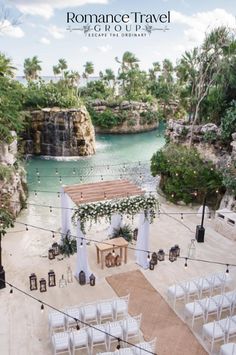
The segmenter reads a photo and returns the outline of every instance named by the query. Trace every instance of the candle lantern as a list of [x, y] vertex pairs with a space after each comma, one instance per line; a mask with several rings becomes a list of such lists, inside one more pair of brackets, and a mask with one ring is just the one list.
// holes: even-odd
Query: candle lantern
[[154, 270], [155, 264], [155, 263], [152, 258], [149, 263], [149, 268], [150, 270]]
[[176, 252], [176, 257], [179, 257], [180, 255], [180, 249], [179, 245], [175, 245], [174, 247]]
[[41, 278], [39, 282], [40, 286], [40, 292], [46, 292], [47, 291], [46, 284], [46, 280], [43, 278]]
[[177, 259], [176, 254], [176, 252], [175, 247], [171, 247], [169, 251], [169, 261], [173, 262]]
[[30, 288], [31, 292], [33, 290], [37, 290], [37, 278], [35, 274], [36, 273], [32, 273], [29, 277], [30, 283]]
[[68, 283], [72, 283], [73, 281], [73, 276], [72, 271], [70, 266], [68, 266], [67, 269], [67, 281]]
[[48, 257], [50, 260], [55, 259], [54, 249], [50, 248], [48, 251]]
[[159, 249], [158, 254], [157, 252], [157, 257], [159, 261], [164, 261], [165, 259], [165, 253], [163, 249]]
[[157, 253], [155, 252], [153, 252], [151, 256], [151, 258], [154, 263], [154, 265], [156, 265], [158, 261]]
[[86, 279], [85, 272], [84, 271], [80, 271], [79, 276], [79, 284], [81, 285], [85, 285], [86, 283]]
[[55, 256], [59, 255], [59, 244], [56, 242], [55, 241], [52, 245], [52, 249], [54, 250], [54, 254]]
[[133, 231], [133, 238], [136, 242], [138, 233], [138, 228], [135, 228]]
[[90, 283], [91, 286], [95, 286], [95, 279], [96, 279], [94, 275], [95, 274], [91, 274], [89, 278], [90, 282]]
[[67, 286], [67, 283], [65, 279], [63, 273], [62, 276], [60, 280], [59, 281], [59, 287], [62, 288]]
[[56, 286], [56, 281], [55, 272], [52, 270], [51, 269], [48, 273], [48, 286], [51, 287]]

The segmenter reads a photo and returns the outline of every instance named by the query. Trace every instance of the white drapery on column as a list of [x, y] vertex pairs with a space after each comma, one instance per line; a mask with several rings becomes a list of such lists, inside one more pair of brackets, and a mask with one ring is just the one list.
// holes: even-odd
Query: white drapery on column
[[69, 196], [64, 192], [64, 188], [62, 186], [61, 191], [61, 225], [62, 239], [68, 232], [70, 233], [71, 229], [71, 225], [72, 209], [71, 211], [72, 206], [72, 202]]
[[111, 224], [108, 231], [108, 235], [111, 236], [113, 235], [114, 229], [119, 229], [121, 227], [122, 223], [122, 216], [119, 214], [113, 214], [111, 217]]
[[82, 271], [84, 271], [86, 276], [86, 281], [88, 284], [89, 280], [89, 277], [91, 274], [88, 262], [86, 240], [82, 239], [84, 238], [84, 235], [81, 229], [81, 224], [79, 219], [77, 222], [77, 251], [76, 270], [75, 275], [78, 279], [79, 277], [79, 273]]
[[149, 250], [149, 226], [150, 226], [148, 218], [145, 218], [145, 214], [141, 212], [139, 219], [138, 236], [137, 234], [136, 253], [135, 251], [136, 258], [136, 263], [141, 266], [146, 270], [149, 266], [147, 258], [148, 257], [148, 253], [144, 251], [140, 251], [137, 249], [145, 250]]

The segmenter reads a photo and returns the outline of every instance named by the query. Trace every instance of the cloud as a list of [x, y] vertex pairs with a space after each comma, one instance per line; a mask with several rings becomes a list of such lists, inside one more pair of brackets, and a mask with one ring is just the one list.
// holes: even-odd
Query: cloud
[[102, 52], [105, 53], [112, 49], [113, 48], [109, 45], [103, 45], [105, 46], [100, 46], [96, 47]]
[[172, 10], [171, 13], [171, 22], [187, 26], [187, 30], [184, 30], [184, 34], [188, 41], [195, 44], [199, 44], [204, 38], [206, 32], [208, 32], [214, 28], [220, 26], [224, 26], [235, 27], [235, 20], [234, 16], [223, 9], [219, 9], [217, 8], [212, 11], [204, 12], [199, 12], [192, 15], [186, 15], [176, 11]]
[[48, 26], [47, 29], [48, 33], [54, 38], [57, 39], [61, 39], [65, 37], [65, 29], [60, 28], [54, 25], [50, 25], [52, 26]]
[[88, 52], [89, 48], [87, 46], [83, 46], [80, 48], [80, 52], [84, 53]]
[[51, 43], [50, 40], [45, 37], [42, 37], [40, 40], [41, 43], [44, 44], [49, 45]]
[[6, 20], [2, 20], [4, 21], [0, 21], [0, 35], [5, 35], [11, 37], [20, 38], [24, 37], [24, 33], [22, 29], [18, 26], [13, 26], [10, 21]]
[[29, 5], [29, 1], [25, 0], [15, 0], [15, 4], [17, 8], [21, 13], [29, 15], [36, 15], [46, 18], [44, 19], [48, 19], [53, 16], [55, 8], [56, 9], [60, 9], [72, 7], [77, 7], [89, 4], [107, 4], [109, 0], [66, 0], [68, 1], [62, 0], [54, 0], [49, 4], [47, 1], [43, 0], [31, 0]]

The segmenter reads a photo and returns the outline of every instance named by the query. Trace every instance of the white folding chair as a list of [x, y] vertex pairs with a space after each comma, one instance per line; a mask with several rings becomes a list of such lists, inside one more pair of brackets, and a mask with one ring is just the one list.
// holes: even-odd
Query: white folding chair
[[117, 341], [118, 338], [122, 339], [123, 337], [123, 329], [120, 321], [116, 321], [114, 322], [108, 323], [108, 333], [111, 335], [108, 335], [108, 345], [109, 351], [112, 343]]
[[190, 318], [191, 320], [191, 325], [193, 329], [195, 319], [199, 319], [202, 318], [205, 323], [205, 315], [206, 303], [207, 299], [202, 299], [204, 300], [194, 300], [194, 302], [189, 303], [185, 305], [184, 314], [186, 319]]
[[229, 343], [222, 345], [220, 349], [220, 355], [236, 355], [236, 343]]
[[114, 316], [113, 301], [111, 300], [106, 300], [102, 301], [97, 304], [98, 318], [99, 323], [100, 323], [105, 320], [110, 320], [114, 321]]
[[82, 317], [84, 322], [89, 323], [93, 323], [97, 324], [98, 322], [97, 305], [94, 303], [90, 303], [92, 304], [88, 304], [81, 306], [80, 311], [81, 311], [81, 315]]
[[133, 348], [123, 348], [121, 349], [120, 349], [116, 352], [112, 354], [115, 355], [113, 354], [121, 355], [133, 355], [135, 354], [133, 350], [131, 349]]
[[154, 339], [148, 342], [143, 342], [136, 344], [136, 347], [132, 347], [132, 349], [135, 355], [147, 355], [147, 352], [144, 350], [155, 353], [156, 349], [156, 338], [154, 338]]
[[210, 275], [208, 276], [199, 278], [198, 281], [199, 288], [200, 294], [200, 296], [201, 298], [204, 293], [209, 293], [211, 296], [212, 292], [212, 275]]
[[131, 338], [138, 338], [139, 343], [140, 341], [140, 329], [142, 314], [132, 317], [130, 316], [126, 318], [123, 322], [123, 335], [125, 340], [127, 340]]
[[196, 295], [199, 299], [200, 295], [200, 288], [198, 280], [191, 280], [193, 281], [188, 281], [186, 284], [185, 289], [186, 287], [187, 301], [191, 298], [189, 297], [195, 297]]
[[[77, 323], [75, 319], [81, 320], [83, 319], [83, 315], [80, 307], [79, 306], [75, 306], [73, 307], [68, 308], [64, 311], [69, 315], [67, 316], [66, 317], [66, 325], [67, 329], [68, 329], [75, 326]], [[80, 329], [82, 326], [83, 328], [83, 324], [81, 321], [81, 323], [79, 322]]]
[[233, 339], [236, 335], [236, 316], [231, 316], [233, 317], [228, 317], [228, 327], [226, 333], [226, 342], [229, 342], [229, 339], [233, 337]]
[[113, 300], [113, 302], [114, 318], [116, 319], [120, 316], [124, 317], [128, 315], [128, 309], [129, 299], [129, 295], [122, 297]]
[[212, 297], [208, 297], [205, 306], [205, 322], [207, 322], [210, 315], [211, 316], [216, 315], [216, 319], [219, 320], [220, 316], [220, 311], [221, 303], [220, 305], [221, 298]]
[[67, 332], [60, 332], [52, 334], [52, 342], [53, 350], [54, 354], [68, 353], [71, 354], [70, 345], [69, 333]]
[[209, 323], [204, 324], [202, 330], [202, 336], [204, 341], [205, 339], [209, 340], [211, 345], [210, 349], [211, 353], [213, 351], [214, 343], [218, 341], [222, 341], [223, 340], [225, 344], [226, 338], [226, 332], [228, 328], [228, 319], [226, 318], [218, 321], [214, 321]]
[[186, 288], [186, 284], [185, 283], [181, 283], [179, 284], [175, 284], [169, 287], [168, 286], [167, 295], [168, 299], [172, 302], [173, 302], [173, 306], [175, 310], [175, 308], [177, 299], [178, 300], [184, 300], [186, 303], [187, 292]]
[[89, 327], [88, 332], [89, 341], [90, 349], [91, 353], [93, 353], [93, 348], [96, 346], [101, 345], [105, 345], [106, 352], [108, 349], [108, 343], [107, 339], [106, 332], [108, 332], [107, 325], [105, 324], [101, 324], [91, 327]]
[[53, 331], [57, 331], [61, 330], [65, 331], [65, 317], [63, 313], [56, 311], [54, 311], [49, 313], [49, 325], [50, 335]]
[[72, 355], [74, 355], [76, 350], [87, 349], [87, 352], [89, 355], [90, 351], [88, 341], [87, 327], [79, 330], [78, 331], [76, 330], [71, 331], [70, 335], [71, 347], [72, 351]]
[[219, 308], [218, 313], [218, 319], [220, 319], [223, 311], [229, 311], [229, 312], [231, 316], [231, 313], [232, 301], [230, 297], [228, 297], [224, 294], [220, 295], [216, 295], [212, 297], [217, 303]]

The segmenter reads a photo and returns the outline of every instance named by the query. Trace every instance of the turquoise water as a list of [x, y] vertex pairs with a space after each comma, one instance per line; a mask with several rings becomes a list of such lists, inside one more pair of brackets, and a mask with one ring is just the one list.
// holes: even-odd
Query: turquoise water
[[60, 186], [64, 185], [88, 182], [93, 181], [110, 180], [122, 178], [127, 178], [131, 179], [139, 177], [141, 182], [149, 172], [150, 162], [151, 155], [162, 147], [165, 142], [163, 134], [164, 128], [162, 124], [158, 129], [151, 132], [123, 135], [96, 135], [96, 154], [93, 156], [80, 158], [76, 160], [61, 160], [33, 158], [29, 161], [27, 165], [28, 183], [29, 189], [34, 195], [36, 191], [55, 192], [60, 191]]

